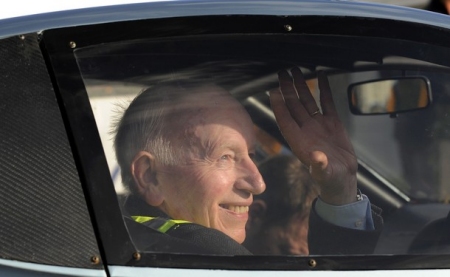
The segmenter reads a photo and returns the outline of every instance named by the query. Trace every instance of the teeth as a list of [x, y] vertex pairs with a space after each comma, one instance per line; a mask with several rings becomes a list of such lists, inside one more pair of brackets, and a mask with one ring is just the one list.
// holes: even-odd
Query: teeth
[[222, 205], [220, 206], [226, 209], [230, 210], [236, 213], [245, 213], [249, 211], [249, 207], [247, 206], [240, 206], [228, 205], [224, 206], [226, 205]]

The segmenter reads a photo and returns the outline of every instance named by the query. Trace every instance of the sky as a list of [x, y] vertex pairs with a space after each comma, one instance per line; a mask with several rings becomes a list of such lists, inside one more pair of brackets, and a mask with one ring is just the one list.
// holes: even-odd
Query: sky
[[62, 0], [64, 1], [44, 0], [15, 0], [9, 2], [8, 5], [4, 5], [0, 10], [0, 19], [6, 18], [10, 18], [25, 15], [29, 15], [57, 11], [76, 9], [100, 6], [120, 4], [127, 4], [147, 2], [151, 2], [151, 0], [82, 0], [70, 1]]
[[[15, 0], [9, 2], [8, 5], [4, 5], [0, 10], [0, 19], [9, 18], [25, 15], [37, 14], [46, 12], [66, 10], [83, 8], [127, 3], [129, 4], [134, 3], [151, 2], [151, 0], [81, 0], [71, 1], [37, 0]], [[360, 0], [360, 1], [384, 3], [387, 4], [402, 5], [416, 7], [420, 7], [426, 4], [430, 0]], [[169, 1], [171, 0], [164, 0]]]

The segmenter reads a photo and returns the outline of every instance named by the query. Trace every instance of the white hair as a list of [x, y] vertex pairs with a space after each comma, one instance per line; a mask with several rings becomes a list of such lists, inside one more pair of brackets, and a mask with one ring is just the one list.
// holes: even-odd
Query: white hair
[[164, 125], [169, 121], [168, 117], [172, 116], [169, 111], [171, 106], [181, 103], [191, 92], [195, 94], [196, 89], [190, 90], [187, 94], [187, 88], [192, 88], [205, 86], [206, 85], [192, 82], [177, 83], [167, 83], [143, 90], [137, 97], [133, 99], [122, 115], [114, 124], [114, 128], [113, 133], [115, 133], [114, 146], [117, 160], [121, 169], [122, 181], [126, 188], [132, 193], [137, 194], [137, 189], [132, 174], [130, 165], [137, 154], [141, 151], [146, 151], [152, 154], [158, 162], [163, 165], [175, 165], [179, 163], [183, 152], [179, 151], [175, 151], [169, 136], [174, 130]]

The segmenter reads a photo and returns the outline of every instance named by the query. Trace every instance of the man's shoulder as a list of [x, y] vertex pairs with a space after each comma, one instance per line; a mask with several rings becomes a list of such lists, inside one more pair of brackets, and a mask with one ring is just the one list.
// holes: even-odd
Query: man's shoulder
[[150, 220], [145, 223], [138, 223], [130, 217], [125, 217], [125, 221], [131, 237], [136, 246], [140, 249], [151, 252], [199, 254], [234, 255], [252, 255], [247, 249], [220, 231], [193, 223], [187, 222], [181, 222], [170, 219], [162, 219], [169, 225], [173, 225], [168, 229], [163, 231], [152, 225]]
[[192, 223], [186, 224], [180, 224], [179, 227], [169, 231], [168, 234], [174, 237], [189, 241], [202, 248], [207, 249], [215, 254], [230, 255], [251, 255], [251, 253], [243, 246], [222, 232], [218, 230], [210, 228], [205, 227], [198, 224]]
[[160, 210], [147, 204], [138, 197], [131, 195], [124, 201], [123, 213], [126, 225], [134, 244], [139, 250], [144, 251], [163, 253], [211, 254], [222, 255], [251, 255], [251, 253], [243, 246], [222, 232], [193, 223], [182, 220], [174, 220]]

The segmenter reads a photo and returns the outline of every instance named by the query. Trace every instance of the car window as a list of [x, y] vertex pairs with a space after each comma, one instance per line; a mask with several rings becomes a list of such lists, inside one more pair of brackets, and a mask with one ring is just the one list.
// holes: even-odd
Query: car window
[[[84, 90], [95, 122], [107, 163], [110, 182], [119, 201], [121, 224], [125, 226], [138, 257], [156, 257], [160, 254], [178, 254], [224, 256], [248, 256], [255, 254], [289, 257], [313, 255], [351, 256], [364, 255], [399, 255], [448, 253], [449, 249], [442, 227], [449, 212], [448, 202], [450, 190], [447, 181], [447, 114], [449, 67], [448, 47], [434, 39], [434, 43], [411, 37], [396, 38], [403, 26], [399, 25], [393, 35], [349, 33], [311, 33], [222, 32], [191, 35], [150, 35], [139, 35], [123, 38], [112, 35], [101, 41], [94, 39], [95, 29], [85, 41], [71, 41], [65, 57], [72, 64], [67, 74], [76, 80], [75, 89], [63, 84], [62, 95]], [[357, 181], [361, 199], [370, 199], [372, 214], [366, 228], [380, 235], [373, 243], [373, 251], [365, 252], [366, 245], [359, 245], [347, 252], [332, 244], [334, 237], [324, 240], [307, 238], [308, 230], [325, 223], [316, 217], [318, 185], [309, 179], [310, 164], [278, 160], [267, 170], [267, 160], [295, 156], [277, 124], [269, 97], [279, 89], [279, 72], [285, 70], [294, 76], [293, 68], [299, 69], [305, 81], [305, 87], [320, 109], [309, 112], [309, 116], [327, 114], [326, 107], [322, 106], [319, 76], [326, 75], [337, 112], [357, 156]], [[264, 172], [274, 173], [281, 168], [286, 177], [288, 166], [296, 169], [296, 179], [304, 185], [297, 191], [287, 191], [273, 213], [267, 210], [268, 203], [279, 197], [277, 191], [264, 194], [270, 179]], [[302, 225], [294, 227], [288, 215], [294, 215]], [[380, 230], [381, 219], [377, 213], [379, 207], [383, 210], [384, 227]], [[358, 95], [351, 90], [357, 85], [364, 87]], [[56, 78], [67, 78], [56, 66]], [[258, 221], [263, 209], [269, 221]], [[448, 32], [429, 30], [436, 37]], [[302, 204], [291, 200], [304, 197]], [[213, 242], [220, 242], [227, 247], [217, 247]], [[284, 230], [282, 226], [292, 226], [291, 231]], [[263, 230], [264, 236], [259, 237], [257, 230]]]

